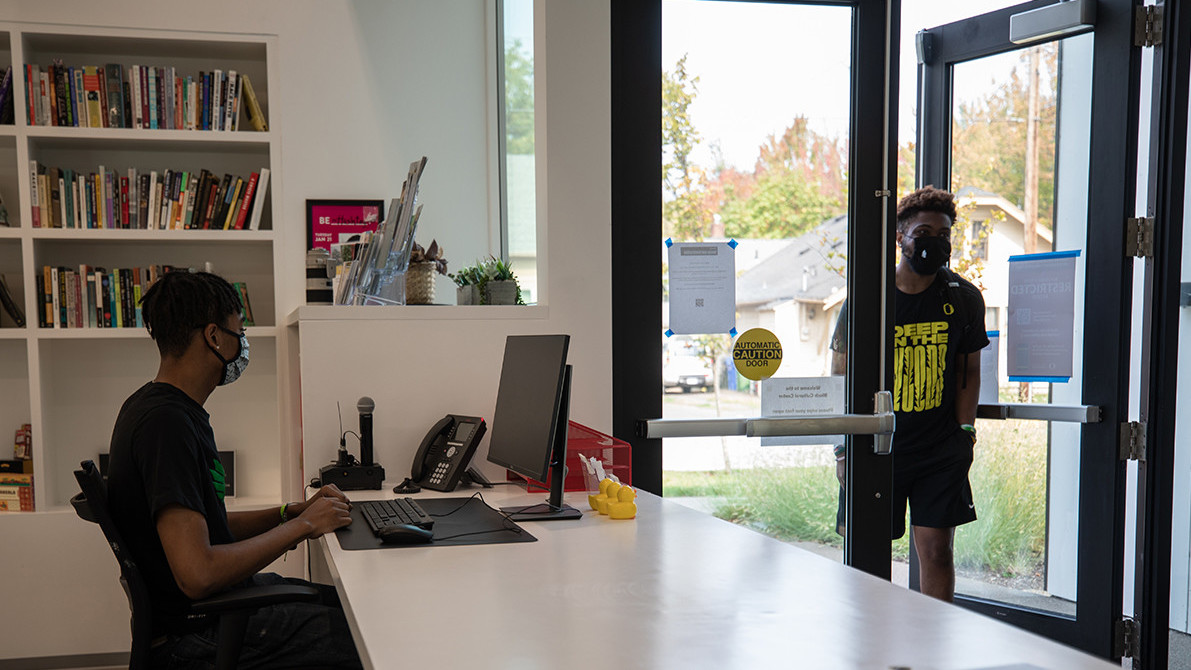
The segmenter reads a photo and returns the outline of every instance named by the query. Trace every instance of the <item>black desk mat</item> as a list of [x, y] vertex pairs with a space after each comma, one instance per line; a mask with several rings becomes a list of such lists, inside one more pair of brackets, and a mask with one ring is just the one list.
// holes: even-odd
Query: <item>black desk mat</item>
[[502, 514], [475, 497], [417, 499], [418, 504], [436, 521], [433, 528], [434, 538], [430, 544], [383, 544], [371, 531], [358, 506], [353, 506], [351, 513], [353, 524], [335, 531], [339, 542], [344, 550], [438, 546], [451, 546], [527, 542], [535, 542], [536, 538], [515, 523], [504, 518]]

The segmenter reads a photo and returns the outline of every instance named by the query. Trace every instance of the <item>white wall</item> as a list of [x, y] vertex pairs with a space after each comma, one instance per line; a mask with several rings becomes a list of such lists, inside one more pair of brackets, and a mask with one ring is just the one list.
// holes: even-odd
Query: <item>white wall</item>
[[[276, 34], [279, 52], [270, 54], [277, 80], [270, 82], [270, 122], [281, 134], [281, 167], [273, 194], [279, 205], [275, 227], [284, 230], [285, 264], [278, 268], [277, 300], [284, 315], [303, 300], [304, 202], [306, 198], [396, 197], [409, 163], [424, 154], [430, 158], [421, 193], [425, 208], [417, 239], [437, 238], [456, 268], [496, 247], [490, 236], [488, 71], [484, 0], [272, 0], [145, 3], [123, 0], [40, 3], [0, 0], [4, 20], [167, 30]], [[539, 214], [545, 258], [538, 271], [549, 283], [533, 321], [404, 321], [401, 327], [434, 352], [444, 349], [489, 352], [505, 331], [573, 333], [571, 362], [586, 372], [575, 388], [573, 416], [604, 431], [611, 422], [611, 398], [609, 17], [606, 3], [554, 0], [539, 10], [536, 45], [539, 71], [549, 66], [548, 80], [539, 82]], [[0, 657], [12, 658], [127, 651], [127, 611], [116, 585], [114, 565], [101, 542], [92, 542], [98, 594], [55, 593], [52, 587], [41, 587], [20, 631], [5, 627]], [[392, 370], [361, 369], [332, 380], [336, 395], [355, 402], [362, 380], [389, 382], [411, 371], [400, 363], [414, 360], [413, 379], [469, 380], [475, 361], [467, 356], [426, 356], [416, 341], [407, 349], [390, 352]], [[53, 547], [65, 519], [4, 540]], [[52, 562], [37, 561], [25, 575], [31, 585], [53, 585], [63, 572]], [[450, 385], [424, 383], [424, 404], [406, 407], [411, 416], [438, 408]], [[474, 393], [495, 395], [495, 386]], [[455, 326], [448, 339], [438, 335]]]

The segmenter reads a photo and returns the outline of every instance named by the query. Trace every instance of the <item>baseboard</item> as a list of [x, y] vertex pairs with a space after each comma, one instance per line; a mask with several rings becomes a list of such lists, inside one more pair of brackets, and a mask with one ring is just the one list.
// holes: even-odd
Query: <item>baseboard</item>
[[0, 670], [54, 670], [96, 668], [127, 668], [129, 660], [129, 654], [125, 652], [36, 657], [17, 659], [0, 659]]

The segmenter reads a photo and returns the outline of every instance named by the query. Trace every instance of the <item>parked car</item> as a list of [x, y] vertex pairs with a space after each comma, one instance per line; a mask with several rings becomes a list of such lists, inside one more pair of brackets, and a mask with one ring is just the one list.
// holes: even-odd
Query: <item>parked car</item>
[[710, 391], [714, 380], [713, 371], [705, 360], [697, 356], [689, 355], [677, 355], [670, 357], [663, 367], [663, 385], [664, 389], [680, 388], [684, 394], [695, 389]]

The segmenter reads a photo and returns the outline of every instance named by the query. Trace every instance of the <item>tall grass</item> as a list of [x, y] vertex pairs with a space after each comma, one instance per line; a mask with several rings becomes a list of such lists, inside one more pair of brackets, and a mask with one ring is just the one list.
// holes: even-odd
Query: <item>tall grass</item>
[[[979, 426], [980, 440], [975, 451], [975, 461], [970, 474], [979, 521], [958, 528], [955, 543], [956, 566], [961, 570], [986, 571], [1002, 577], [1040, 574], [1045, 546], [1046, 438], [1044, 422], [1010, 421], [981, 421]], [[785, 541], [815, 542], [835, 546], [842, 546], [842, 539], [835, 531], [838, 485], [833, 466], [736, 470], [729, 472], [664, 472], [662, 489], [667, 497], [708, 497], [715, 516], [754, 528]], [[908, 553], [907, 535], [892, 543], [893, 558], [906, 560]]]

